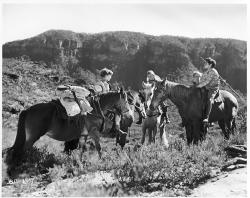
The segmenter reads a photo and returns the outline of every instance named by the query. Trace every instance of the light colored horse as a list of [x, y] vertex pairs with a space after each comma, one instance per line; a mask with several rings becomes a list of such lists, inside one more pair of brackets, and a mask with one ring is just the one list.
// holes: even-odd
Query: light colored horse
[[153, 96], [154, 86], [153, 84], [147, 83], [142, 82], [143, 91], [145, 98], [145, 105], [147, 110], [146, 113], [147, 117], [143, 120], [142, 127], [142, 135], [141, 144], [144, 144], [145, 140], [145, 136], [147, 131], [148, 131], [149, 138], [148, 143], [155, 143], [155, 138], [157, 131], [160, 131], [160, 139], [161, 141], [164, 145], [167, 148], [169, 145], [166, 135], [166, 125], [160, 123], [161, 118], [161, 114], [159, 110], [155, 111], [150, 110], [149, 107]]

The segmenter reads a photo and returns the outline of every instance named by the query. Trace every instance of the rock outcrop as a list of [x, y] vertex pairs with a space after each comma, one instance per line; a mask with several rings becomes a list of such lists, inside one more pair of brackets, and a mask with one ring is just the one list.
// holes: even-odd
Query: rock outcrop
[[94, 72], [103, 67], [108, 67], [114, 71], [113, 81], [121, 82], [126, 86], [130, 86], [137, 89], [141, 87], [141, 81], [145, 79], [146, 71], [151, 68], [162, 77], [166, 76], [170, 77], [174, 80], [188, 81], [192, 71], [196, 69], [200, 69], [203, 63], [200, 57], [212, 56], [217, 62], [217, 68], [220, 74], [230, 83], [232, 87], [246, 94], [246, 58], [247, 50], [245, 41], [230, 39], [192, 39], [183, 37], [165, 36], [154, 36], [133, 32], [107, 32], [95, 34], [73, 33], [75, 32], [60, 30], [50, 30], [39, 35], [28, 39], [10, 42], [3, 45], [3, 58], [18, 57], [25, 55], [34, 61], [44, 61], [48, 65], [59, 64], [63, 70], [72, 76], [80, 78], [81, 70]]

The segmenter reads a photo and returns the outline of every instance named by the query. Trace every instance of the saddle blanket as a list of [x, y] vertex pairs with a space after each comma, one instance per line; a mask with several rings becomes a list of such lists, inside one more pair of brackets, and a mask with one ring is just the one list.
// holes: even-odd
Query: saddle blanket
[[[61, 90], [56, 90], [56, 94], [62, 104], [66, 110], [68, 116], [73, 116], [80, 113], [80, 109], [74, 98], [74, 97], [71, 91], [67, 90], [59, 91]], [[75, 86], [71, 86], [71, 90], [72, 88], [76, 94], [76, 96], [80, 102], [81, 106], [83, 110], [83, 113], [91, 112], [93, 109], [85, 97], [89, 95], [90, 93], [90, 91], [83, 87]]]

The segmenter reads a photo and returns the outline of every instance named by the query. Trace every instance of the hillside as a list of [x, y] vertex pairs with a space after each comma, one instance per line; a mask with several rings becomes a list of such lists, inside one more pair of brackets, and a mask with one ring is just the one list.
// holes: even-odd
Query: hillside
[[114, 71], [113, 82], [121, 82], [126, 86], [130, 86], [136, 89], [140, 88], [142, 80], [145, 80], [147, 70], [152, 69], [158, 74], [163, 77], [167, 76], [172, 80], [187, 82], [193, 70], [198, 69], [203, 65], [201, 57], [212, 56], [217, 62], [218, 70], [222, 77], [226, 79], [234, 89], [237, 89], [246, 94], [246, 73], [247, 63], [246, 58], [247, 50], [245, 41], [218, 38], [214, 39], [192, 39], [183, 37], [165, 36], [154, 36], [133, 32], [108, 32], [93, 34], [75, 33], [71, 31], [57, 30], [50, 30], [34, 37], [23, 40], [10, 42], [3, 45], [3, 58], [19, 57], [25, 55], [34, 61], [44, 61], [51, 68], [54, 64], [61, 65], [57, 69], [63, 71], [70, 76], [79, 78], [88, 71], [95, 73], [98, 68], [107, 67]]
[[29, 60], [17, 59], [12, 58], [10, 59], [3, 59], [2, 70], [3, 73], [2, 78], [2, 105], [3, 109], [2, 114], [3, 124], [3, 128], [16, 128], [18, 116], [21, 110], [26, 109], [31, 106], [38, 103], [50, 101], [52, 99], [57, 97], [55, 93], [56, 86], [60, 84], [64, 84], [68, 83], [73, 84], [77, 84], [77, 79], [75, 80], [68, 76], [64, 76], [59, 72], [55, 69], [51, 69], [47, 67], [45, 63], [36, 63]]
[[[115, 145], [115, 139], [101, 138], [103, 157], [99, 159], [96, 151], [92, 146], [90, 139], [85, 146], [74, 151], [70, 156], [62, 152], [64, 147], [64, 142], [57, 141], [45, 136], [41, 137], [35, 144], [33, 149], [27, 155], [27, 159], [14, 170], [11, 179], [7, 174], [7, 166], [4, 161], [6, 148], [13, 146], [16, 135], [18, 118], [22, 109], [26, 109], [36, 103], [48, 101], [56, 97], [54, 92], [57, 85], [66, 83], [77, 84], [79, 80], [62, 74], [58, 65], [52, 65], [53, 69], [43, 62], [32, 61], [22, 58], [3, 58], [2, 95], [3, 99], [2, 104], [3, 108], [2, 115], [3, 120], [2, 131], [2, 146], [3, 150], [2, 167], [2, 193], [4, 197], [23, 196], [61, 196], [65, 197], [72, 196], [84, 197], [89, 196], [151, 196], [155, 195], [168, 197], [181, 196], [189, 196], [193, 188], [211, 178], [216, 177], [231, 158], [226, 153], [224, 148], [231, 144], [246, 145], [246, 106], [240, 105], [242, 109], [237, 118], [238, 132], [228, 140], [224, 140], [223, 136], [217, 125], [209, 129], [207, 140], [196, 146], [187, 146], [183, 129], [179, 127], [180, 119], [177, 108], [173, 105], [169, 109], [169, 115], [171, 122], [166, 129], [170, 146], [166, 150], [160, 142], [159, 133], [157, 133], [156, 144], [140, 146], [141, 136], [141, 126], [133, 124], [127, 137], [129, 141], [124, 150]], [[114, 179], [115, 183], [111, 183], [109, 178]], [[241, 181], [246, 184], [244, 177]], [[241, 187], [244, 193], [245, 187]]]

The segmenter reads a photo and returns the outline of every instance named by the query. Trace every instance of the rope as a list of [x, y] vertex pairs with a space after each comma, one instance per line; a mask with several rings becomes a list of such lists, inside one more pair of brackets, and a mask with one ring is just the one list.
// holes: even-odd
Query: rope
[[[237, 93], [230, 85], [231, 84], [227, 83], [225, 79], [224, 79], [219, 75], [220, 80], [223, 82], [236, 94], [242, 101], [246, 102], [244, 98]], [[205, 63], [206, 61], [203, 57], [200, 57]]]
[[245, 102], [245, 99], [241, 96], [231, 87], [229, 83], [227, 83], [225, 79], [224, 79], [219, 75], [220, 80], [224, 83], [226, 84], [224, 85], [227, 85], [234, 93], [235, 94], [243, 101]]

